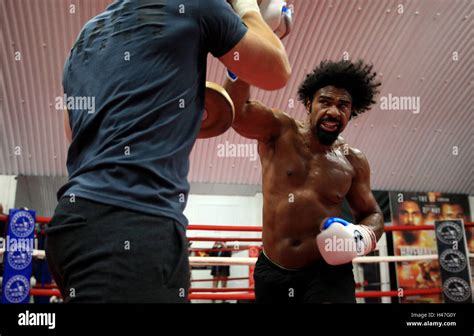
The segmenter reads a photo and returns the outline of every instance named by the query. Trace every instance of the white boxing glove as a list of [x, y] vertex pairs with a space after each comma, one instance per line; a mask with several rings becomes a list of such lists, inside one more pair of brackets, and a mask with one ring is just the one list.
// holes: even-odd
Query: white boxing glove
[[247, 13], [251, 11], [254, 11], [260, 13], [259, 4], [258, 6], [257, 0], [229, 0], [235, 12], [241, 17], [242, 17]]
[[282, 0], [261, 0], [259, 7], [262, 16], [264, 20], [271, 29], [274, 32], [279, 26], [281, 22], [282, 16], [282, 10], [286, 3]]
[[377, 240], [373, 229], [365, 225], [355, 225], [337, 217], [330, 217], [325, 220], [322, 225], [322, 232], [316, 237], [318, 248], [324, 260], [331, 265], [339, 265], [351, 262], [356, 256], [362, 256], [367, 254], [375, 249]]
[[275, 34], [281, 39], [285, 38], [291, 31], [292, 30], [293, 20], [293, 12], [291, 8], [285, 5], [282, 9], [281, 17], [281, 21], [279, 25], [274, 31]]
[[282, 0], [262, 0], [259, 5], [261, 14], [264, 20], [267, 24], [277, 36], [281, 39], [287, 36], [290, 32], [292, 27], [293, 13], [292, 9]]

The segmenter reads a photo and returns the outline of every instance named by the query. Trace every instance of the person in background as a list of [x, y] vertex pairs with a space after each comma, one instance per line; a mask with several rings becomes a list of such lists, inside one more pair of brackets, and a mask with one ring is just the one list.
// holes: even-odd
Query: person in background
[[[230, 275], [230, 266], [212, 266], [211, 273], [213, 277], [213, 287], [218, 288], [220, 282], [222, 288], [226, 288], [229, 275]], [[231, 257], [231, 251], [227, 249], [225, 243], [221, 242], [215, 242], [212, 250], [209, 255], [212, 257]]]

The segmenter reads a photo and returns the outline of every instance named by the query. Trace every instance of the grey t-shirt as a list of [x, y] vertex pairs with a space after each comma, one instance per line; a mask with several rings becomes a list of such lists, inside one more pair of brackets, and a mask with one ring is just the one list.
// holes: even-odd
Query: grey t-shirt
[[248, 29], [224, 0], [117, 0], [102, 13], [89, 21], [82, 30], [64, 67], [63, 87], [68, 99], [74, 102], [93, 102], [93, 105], [77, 103], [68, 110], [73, 135], [67, 161], [69, 180], [58, 192], [58, 197], [72, 195], [145, 213], [170, 217], [186, 226], [187, 220], [183, 214], [189, 190], [188, 175], [190, 153], [200, 128], [204, 105], [206, 61], [209, 52], [216, 57], [224, 55], [242, 39]]

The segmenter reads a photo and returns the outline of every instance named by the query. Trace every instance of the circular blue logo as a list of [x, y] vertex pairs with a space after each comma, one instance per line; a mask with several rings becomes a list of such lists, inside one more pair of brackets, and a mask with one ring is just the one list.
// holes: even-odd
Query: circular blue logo
[[29, 212], [25, 211], [19, 211], [13, 215], [11, 223], [11, 227], [12, 233], [19, 237], [26, 237], [30, 235], [33, 231], [35, 227], [35, 221], [33, 217]]
[[5, 285], [5, 296], [8, 301], [12, 303], [19, 303], [23, 301], [28, 297], [30, 288], [29, 281], [25, 276], [21, 275], [16, 275], [9, 279]]
[[7, 259], [9, 264], [13, 269], [17, 270], [21, 270], [26, 268], [26, 267], [30, 265], [32, 258], [32, 251], [30, 251], [20, 250], [22, 249], [14, 251], [9, 251], [8, 253], [8, 257]]

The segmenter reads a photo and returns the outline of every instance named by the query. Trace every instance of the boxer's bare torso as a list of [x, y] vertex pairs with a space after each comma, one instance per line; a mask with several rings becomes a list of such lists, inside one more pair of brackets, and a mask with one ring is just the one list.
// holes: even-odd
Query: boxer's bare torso
[[301, 268], [321, 258], [319, 251], [316, 245], [316, 237], [320, 232], [320, 224], [325, 217], [342, 215], [342, 202], [351, 189], [352, 181], [355, 176], [354, 161], [361, 160], [357, 156], [357, 150], [350, 149], [341, 137], [333, 145], [330, 151], [322, 151], [318, 148], [312, 148], [310, 130], [303, 124], [289, 117], [283, 117], [282, 122], [286, 124], [282, 133], [275, 141], [266, 142], [259, 142], [259, 153], [262, 165], [264, 206], [263, 213], [263, 241], [265, 254], [274, 262], [286, 268]]

